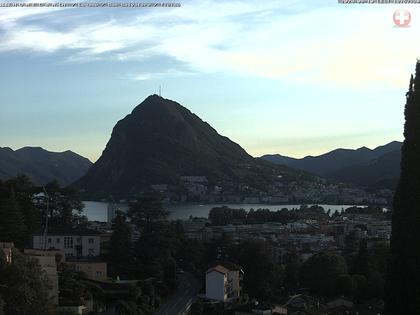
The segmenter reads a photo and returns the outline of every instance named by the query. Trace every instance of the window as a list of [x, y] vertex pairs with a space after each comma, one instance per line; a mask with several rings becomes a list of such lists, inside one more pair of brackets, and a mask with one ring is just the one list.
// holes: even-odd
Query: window
[[98, 277], [102, 276], [102, 272], [98, 271], [96, 273], [97, 278]]
[[51, 238], [48, 238], [48, 243], [51, 244], [52, 240]]
[[60, 242], [60, 238], [57, 238], [56, 241], [57, 244], [61, 243]]
[[94, 239], [93, 238], [89, 238], [88, 240], [89, 244], [93, 244], [94, 243]]
[[71, 237], [64, 237], [64, 248], [73, 248], [73, 238]]

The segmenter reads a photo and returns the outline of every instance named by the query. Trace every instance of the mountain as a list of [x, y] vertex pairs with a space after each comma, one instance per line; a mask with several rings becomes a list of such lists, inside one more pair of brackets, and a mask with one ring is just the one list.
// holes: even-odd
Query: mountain
[[20, 174], [24, 174], [30, 177], [35, 184], [45, 184], [56, 179], [62, 185], [67, 185], [73, 182], [85, 174], [87, 170], [92, 164], [89, 160], [71, 151], [59, 152], [51, 152], [38, 147], [25, 147], [15, 151], [10, 148], [0, 148], [0, 180], [5, 180]]
[[254, 158], [238, 145], [226, 137], [219, 135], [215, 129], [184, 107], [175, 102], [156, 95], [150, 95], [128, 115], [117, 123], [113, 129], [111, 137], [98, 161], [90, 168], [86, 175], [76, 182], [75, 186], [92, 194], [101, 195], [113, 194], [120, 195], [134, 195], [154, 184], [161, 184], [178, 185], [181, 176], [205, 176], [211, 184], [236, 187], [240, 183], [253, 189], [264, 190], [270, 182], [291, 177], [309, 176], [303, 172], [296, 171], [284, 166], [278, 166], [262, 160]]
[[395, 151], [388, 152], [380, 156], [379, 158], [371, 160], [365, 163], [349, 166], [327, 175], [327, 177], [337, 181], [351, 183], [360, 186], [367, 186], [375, 188], [388, 188], [393, 189], [397, 186], [400, 173], [401, 150], [393, 150]]
[[289, 166], [293, 168], [307, 171], [331, 179], [363, 186], [387, 187], [388, 188], [394, 187], [399, 177], [399, 173], [402, 143], [395, 141], [373, 149], [374, 150], [364, 147], [355, 150], [347, 149], [337, 149], [319, 156], [308, 156], [301, 159], [297, 159], [276, 154], [272, 155], [264, 155], [261, 158], [276, 164]]

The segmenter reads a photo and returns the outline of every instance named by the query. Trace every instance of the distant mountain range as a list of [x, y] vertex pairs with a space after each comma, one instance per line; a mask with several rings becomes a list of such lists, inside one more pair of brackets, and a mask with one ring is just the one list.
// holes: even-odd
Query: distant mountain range
[[253, 158], [242, 148], [228, 138], [218, 134], [216, 130], [180, 104], [153, 94], [147, 98], [128, 115], [115, 125], [108, 143], [100, 158], [93, 164], [87, 159], [70, 151], [60, 152], [50, 152], [38, 147], [27, 147], [14, 151], [9, 148], [0, 148], [0, 180], [4, 180], [20, 174], [27, 174], [36, 184], [44, 184], [55, 179], [63, 185], [72, 184], [93, 196], [106, 196], [112, 194], [123, 196], [132, 196], [154, 184], [178, 185], [181, 176], [205, 176], [211, 185], [221, 185], [226, 189], [244, 189], [250, 192], [267, 191], [268, 187], [280, 179], [285, 182], [318, 181], [320, 177], [335, 181], [373, 188], [395, 188], [399, 177], [402, 143], [395, 141], [372, 150], [364, 147], [355, 150], [347, 149], [337, 149], [319, 156], [309, 156], [299, 159], [276, 154]]
[[254, 190], [266, 190], [269, 184], [280, 179], [285, 180], [289, 177], [294, 180], [300, 177], [314, 178], [314, 176], [283, 166], [279, 166], [251, 156], [237, 144], [226, 137], [219, 135], [216, 130], [186, 108], [175, 102], [156, 95], [148, 97], [128, 115], [117, 123], [113, 129], [111, 137], [99, 159], [75, 185], [85, 191], [99, 195], [115, 194], [119, 195], [124, 194], [133, 195], [153, 184], [163, 184], [174, 185], [178, 184], [181, 176], [205, 176], [211, 184], [222, 184], [225, 188], [242, 186]]
[[330, 179], [342, 182], [350, 183], [355, 185], [376, 188], [395, 188], [399, 177], [400, 171], [401, 149], [402, 143], [395, 141], [383, 146], [380, 146], [372, 150], [368, 148], [364, 147], [355, 150], [347, 149], [337, 149], [322, 155], [316, 156], [308, 156], [300, 159], [284, 156], [277, 154], [261, 156], [265, 160], [279, 165], [283, 165], [302, 170]]
[[54, 180], [56, 180], [63, 186], [70, 184], [86, 173], [87, 169], [93, 164], [89, 160], [71, 151], [59, 152], [51, 152], [38, 147], [25, 147], [15, 151], [8, 147], [0, 148], [0, 180], [6, 180], [20, 174], [24, 174], [31, 178], [34, 183], [42, 185]]

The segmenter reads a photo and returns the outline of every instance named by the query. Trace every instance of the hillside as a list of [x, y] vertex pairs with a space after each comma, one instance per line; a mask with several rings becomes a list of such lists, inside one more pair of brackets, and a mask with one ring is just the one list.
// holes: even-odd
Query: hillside
[[397, 181], [399, 176], [401, 149], [402, 142], [395, 141], [388, 144], [372, 149], [364, 147], [355, 150], [347, 149], [337, 149], [322, 155], [316, 156], [308, 156], [301, 159], [297, 159], [276, 154], [270, 155], [265, 155], [260, 158], [279, 165], [285, 165], [293, 168], [307, 171], [331, 179], [354, 184], [361, 186], [368, 186], [392, 188]]
[[39, 184], [45, 184], [56, 179], [62, 185], [67, 185], [73, 182], [85, 174], [87, 170], [92, 164], [89, 160], [71, 151], [59, 152], [51, 152], [38, 147], [25, 147], [15, 151], [10, 148], [0, 148], [0, 180], [5, 180], [20, 174], [24, 174], [31, 178], [34, 183]]

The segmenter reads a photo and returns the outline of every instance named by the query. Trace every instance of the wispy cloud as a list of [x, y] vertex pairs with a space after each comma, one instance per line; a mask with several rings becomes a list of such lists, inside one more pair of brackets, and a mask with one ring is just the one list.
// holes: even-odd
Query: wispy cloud
[[164, 77], [170, 77], [187, 76], [196, 74], [194, 72], [182, 71], [175, 69], [168, 69], [167, 71], [161, 72], [147, 72], [136, 74], [129, 77], [132, 79], [138, 81], [150, 80], [163, 78]]
[[[291, 1], [287, 4], [283, 1], [236, 1], [232, 2], [220, 1], [186, 1], [181, 8], [140, 10], [111, 9], [95, 12], [88, 23], [76, 25], [68, 18], [60, 28], [51, 26], [54, 20], [58, 21], [64, 16], [77, 16], [81, 9], [74, 9], [54, 12], [47, 9], [6, 9], [0, 13], [0, 52], [6, 52], [23, 50], [44, 53], [65, 52], [66, 60], [72, 62], [87, 62], [100, 59], [114, 60], [120, 62], [137, 60], [141, 61], [156, 55], [167, 56], [196, 72], [211, 73], [222, 73], [306, 82], [314, 84], [326, 84], [362, 88], [367, 85], [383, 85], [391, 87], [401, 87], [405, 84], [413, 62], [420, 52], [420, 43], [409, 39], [418, 33], [420, 25], [405, 29], [392, 28], [392, 6], [325, 6], [320, 8], [322, 1], [309, 5], [302, 1]], [[184, 73], [182, 69], [166, 70], [134, 75], [135, 80], [146, 80], [167, 75], [171, 76]]]

